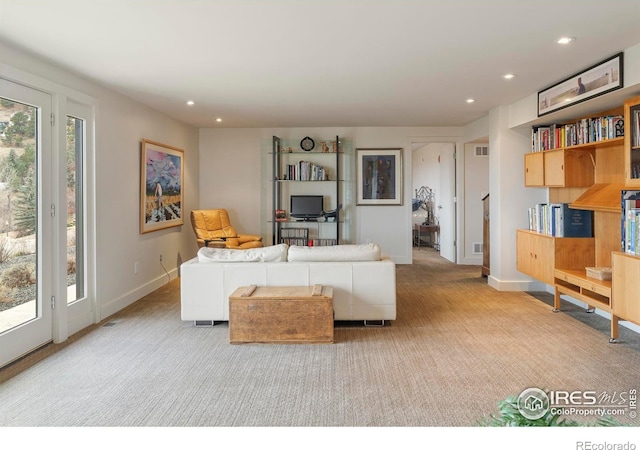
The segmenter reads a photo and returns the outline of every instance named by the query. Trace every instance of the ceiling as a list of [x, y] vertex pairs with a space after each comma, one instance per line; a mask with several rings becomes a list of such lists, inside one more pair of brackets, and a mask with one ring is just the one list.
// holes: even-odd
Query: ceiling
[[[0, 40], [86, 77], [195, 127], [464, 126], [486, 115], [491, 108], [518, 101], [640, 42], [640, 0], [412, 0], [0, 0]], [[563, 34], [577, 39], [566, 47], [554, 42]], [[501, 76], [513, 72], [517, 77], [507, 81]], [[195, 105], [187, 107], [186, 100], [195, 100]]]

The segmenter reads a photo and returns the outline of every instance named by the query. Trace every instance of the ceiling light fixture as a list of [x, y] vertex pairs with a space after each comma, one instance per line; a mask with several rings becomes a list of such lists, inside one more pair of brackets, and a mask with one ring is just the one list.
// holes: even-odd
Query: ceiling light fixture
[[468, 103], [473, 103], [475, 100], [473, 98], [469, 98], [465, 101]]
[[196, 103], [192, 100], [189, 100], [185, 103], [189, 106], [192, 106]]
[[572, 37], [561, 37], [556, 41], [558, 44], [565, 45], [575, 41], [576, 38]]
[[512, 79], [516, 76], [514, 75], [516, 74], [508, 73], [504, 75], [503, 78], [508, 79]]
[[222, 119], [220, 118], [216, 118], [216, 122], [222, 122]]

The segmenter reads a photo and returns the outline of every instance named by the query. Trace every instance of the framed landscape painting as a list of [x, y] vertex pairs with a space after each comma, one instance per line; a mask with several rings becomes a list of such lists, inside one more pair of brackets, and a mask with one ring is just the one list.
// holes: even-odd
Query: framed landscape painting
[[623, 87], [623, 53], [619, 53], [542, 91], [538, 92], [538, 116], [542, 116], [601, 95]]
[[357, 205], [402, 205], [402, 149], [397, 148], [393, 149], [356, 149], [357, 157]]
[[140, 200], [140, 233], [145, 233], [171, 227], [180, 226], [184, 223], [183, 213], [184, 195], [183, 185], [184, 173], [184, 151], [180, 149], [156, 142], [143, 139], [141, 143], [141, 177]]

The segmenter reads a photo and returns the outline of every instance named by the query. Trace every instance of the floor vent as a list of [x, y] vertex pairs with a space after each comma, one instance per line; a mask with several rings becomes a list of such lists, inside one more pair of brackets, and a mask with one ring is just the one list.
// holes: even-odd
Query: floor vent
[[118, 323], [111, 321], [113, 322], [108, 322], [103, 325], [103, 327], [111, 327], [116, 325]]
[[475, 242], [477, 243], [473, 243], [473, 253], [476, 254], [482, 254], [483, 252], [483, 243], [481, 242]]

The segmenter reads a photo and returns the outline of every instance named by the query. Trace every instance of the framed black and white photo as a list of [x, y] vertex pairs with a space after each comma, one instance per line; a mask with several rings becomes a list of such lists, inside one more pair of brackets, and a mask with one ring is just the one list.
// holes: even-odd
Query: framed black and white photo
[[548, 88], [538, 92], [538, 116], [542, 116], [604, 94], [623, 87], [623, 53], [621, 52]]
[[392, 149], [356, 149], [357, 163], [357, 205], [402, 205], [402, 149], [398, 148]]

